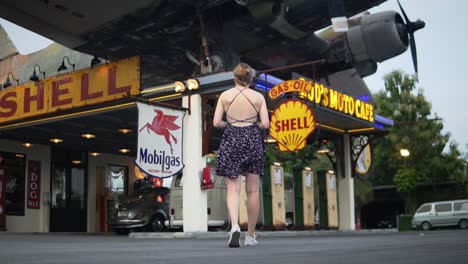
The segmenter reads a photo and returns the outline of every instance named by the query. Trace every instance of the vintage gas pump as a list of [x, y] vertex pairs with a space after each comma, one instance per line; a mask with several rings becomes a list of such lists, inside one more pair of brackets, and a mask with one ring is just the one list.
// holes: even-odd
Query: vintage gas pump
[[270, 167], [271, 184], [272, 196], [272, 210], [273, 226], [277, 229], [284, 229], [286, 226], [286, 216], [285, 203], [284, 180], [284, 173], [283, 168], [280, 163], [276, 163]]
[[304, 227], [310, 228], [314, 227], [315, 223], [315, 217], [314, 194], [314, 190], [313, 173], [310, 168], [305, 168], [302, 172], [302, 177], [303, 207], [304, 223]]
[[208, 166], [207, 166], [203, 168], [202, 174], [201, 185], [201, 189], [205, 190], [214, 188], [215, 178], [216, 176], [214, 167]]

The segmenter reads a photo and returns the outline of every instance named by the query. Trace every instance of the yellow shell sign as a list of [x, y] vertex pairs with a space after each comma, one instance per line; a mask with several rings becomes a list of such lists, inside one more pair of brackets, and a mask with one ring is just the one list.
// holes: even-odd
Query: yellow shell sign
[[281, 151], [295, 151], [304, 148], [306, 143], [307, 137], [313, 132], [315, 125], [315, 119], [311, 108], [303, 102], [295, 99], [284, 101], [274, 112], [270, 122], [270, 136], [277, 140], [279, 147]]

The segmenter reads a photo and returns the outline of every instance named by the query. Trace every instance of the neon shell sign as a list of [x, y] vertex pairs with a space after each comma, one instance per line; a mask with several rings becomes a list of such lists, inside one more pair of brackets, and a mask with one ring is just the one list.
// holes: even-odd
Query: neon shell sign
[[292, 99], [281, 103], [277, 109], [274, 112], [270, 121], [270, 134], [272, 138], [276, 139], [277, 142], [281, 151], [288, 151], [290, 152], [299, 150], [305, 147], [307, 138], [313, 131], [315, 127], [315, 118], [311, 108], [300, 100]]

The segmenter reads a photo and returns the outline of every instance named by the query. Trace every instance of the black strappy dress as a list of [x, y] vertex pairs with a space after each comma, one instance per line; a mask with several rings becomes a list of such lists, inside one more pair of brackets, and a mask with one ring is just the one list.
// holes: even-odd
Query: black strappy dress
[[[229, 123], [228, 124], [224, 131], [218, 154], [217, 167], [216, 171], [217, 175], [232, 178], [236, 178], [240, 175], [245, 175], [249, 173], [256, 174], [263, 176], [265, 155], [264, 138], [261, 130], [256, 124], [259, 116], [259, 112], [245, 94], [239, 88], [239, 92], [234, 98], [228, 107], [225, 112], [227, 118], [234, 121]], [[228, 115], [228, 110], [237, 98], [241, 94], [248, 100], [257, 113], [257, 116], [241, 120]], [[251, 123], [251, 125], [242, 127], [231, 125], [238, 122]]]

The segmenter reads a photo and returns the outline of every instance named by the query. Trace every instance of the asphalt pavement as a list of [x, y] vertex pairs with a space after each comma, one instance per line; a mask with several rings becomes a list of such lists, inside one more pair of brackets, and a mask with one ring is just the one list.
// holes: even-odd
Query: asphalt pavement
[[132, 264], [145, 263], [164, 264], [168, 263], [213, 264], [233, 263], [237, 264], [278, 263], [290, 264], [297, 263], [322, 263], [326, 264], [343, 263], [351, 264], [376, 263], [419, 263], [432, 264], [468, 263], [468, 230], [437, 230], [428, 232], [358, 232], [292, 233], [259, 233], [259, 245], [253, 247], [227, 248], [227, 236], [225, 232], [207, 235], [175, 236], [157, 237], [138, 238], [130, 236], [75, 234], [38, 234], [0, 233], [0, 264], [61, 263], [104, 263], [114, 264], [119, 263]]

